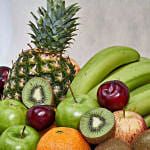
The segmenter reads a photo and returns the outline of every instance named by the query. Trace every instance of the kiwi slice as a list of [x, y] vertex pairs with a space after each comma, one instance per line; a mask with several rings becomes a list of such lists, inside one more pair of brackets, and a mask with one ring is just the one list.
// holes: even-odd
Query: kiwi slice
[[114, 130], [114, 116], [112, 112], [104, 108], [97, 108], [95, 109], [91, 109], [91, 110], [86, 112], [86, 113], [82, 115], [80, 122], [79, 128], [81, 132], [81, 133], [89, 143], [94, 144], [98, 144], [108, 138], [113, 136]]
[[134, 138], [132, 142], [131, 143], [131, 147], [135, 150], [150, 150], [150, 129], [149, 129], [145, 131], [140, 134]]
[[108, 140], [107, 140], [104, 142], [96, 146], [95, 150], [132, 150], [129, 144], [122, 140], [118, 138], [113, 138]]
[[30, 79], [25, 85], [22, 91], [22, 100], [26, 107], [27, 106], [29, 108], [33, 106], [40, 105], [52, 105], [53, 103], [53, 91], [51, 86], [49, 82], [49, 81], [46, 80], [40, 77], [37, 77]]

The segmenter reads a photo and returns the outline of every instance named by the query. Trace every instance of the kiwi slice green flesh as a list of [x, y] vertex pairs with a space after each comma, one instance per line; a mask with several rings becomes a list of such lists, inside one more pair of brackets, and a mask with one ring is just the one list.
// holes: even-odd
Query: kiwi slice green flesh
[[47, 80], [44, 79], [39, 77], [35, 77], [35, 78], [30, 79], [25, 85], [22, 91], [22, 100], [26, 107], [30, 108], [30, 107], [38, 105], [52, 105], [53, 103], [53, 92], [52, 88], [50, 84]]
[[131, 150], [131, 148], [129, 144], [120, 139], [116, 138], [112, 138], [112, 139], [107, 140], [104, 142], [96, 146], [95, 150]]
[[98, 108], [94, 109], [90, 109], [92, 110], [86, 112], [86, 113], [82, 115], [80, 122], [79, 128], [82, 134], [89, 143], [94, 144], [98, 144], [108, 138], [112, 136], [114, 132], [114, 116], [112, 112], [104, 108]]
[[149, 129], [145, 131], [140, 134], [134, 138], [132, 142], [131, 143], [131, 147], [135, 150], [150, 150], [150, 129]]

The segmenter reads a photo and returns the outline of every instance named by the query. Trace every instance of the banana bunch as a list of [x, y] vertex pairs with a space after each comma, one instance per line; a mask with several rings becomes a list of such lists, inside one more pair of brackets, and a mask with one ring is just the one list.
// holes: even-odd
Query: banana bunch
[[130, 98], [128, 103], [125, 108], [125, 109], [133, 111], [138, 113], [143, 116], [148, 128], [150, 127], [150, 83], [146, 83], [148, 84], [145, 84], [141, 86], [130, 92]]
[[114, 71], [107, 77], [101, 82], [91, 90], [88, 94], [92, 97], [96, 99], [96, 97], [97, 91], [100, 85], [107, 81], [115, 80], [119, 80], [126, 84], [129, 90], [131, 91], [136, 88], [140, 86], [149, 82], [150, 82], [150, 60], [149, 62], [137, 61], [138, 62], [131, 63], [123, 66]]
[[[144, 118], [146, 122], [148, 127], [150, 127], [150, 59], [142, 57], [140, 57], [140, 54], [135, 50], [131, 48], [122, 46], [113, 46], [100, 51], [87, 62], [80, 71], [75, 78], [71, 84], [71, 86], [73, 90], [75, 95], [86, 94], [87, 94], [91, 97], [96, 100], [97, 98], [97, 91], [100, 85], [107, 81], [115, 80], [119, 80], [126, 84], [130, 92], [130, 98], [128, 103], [125, 108], [126, 110], [130, 110], [139, 113], [140, 115], [145, 116]], [[68, 91], [67, 96], [71, 95], [70, 91]]]
[[[74, 79], [71, 84], [71, 86], [75, 95], [86, 94], [93, 88], [98, 84], [104, 80], [112, 71], [121, 66], [127, 64], [137, 61], [141, 58], [140, 57], [139, 53], [135, 50], [131, 48], [122, 46], [113, 46], [100, 51], [89, 60], [81, 69]], [[66, 97], [71, 96], [71, 93], [69, 89]]]

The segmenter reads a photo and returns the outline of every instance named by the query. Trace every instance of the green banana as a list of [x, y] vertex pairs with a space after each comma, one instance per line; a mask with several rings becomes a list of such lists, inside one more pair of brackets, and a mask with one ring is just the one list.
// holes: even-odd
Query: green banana
[[[118, 67], [122, 65], [130, 63], [136, 61], [138, 61], [140, 57], [139, 53], [135, 50], [131, 48], [122, 46], [114, 46], [112, 47], [107, 48], [103, 50], [102, 50], [92, 57], [81, 69], [74, 79], [71, 84], [71, 86], [75, 95], [83, 94], [87, 94], [90, 90], [100, 82], [111, 72]], [[71, 96], [70, 90], [68, 90], [67, 96]]]
[[97, 98], [97, 91], [100, 85], [105, 82], [108, 81], [115, 80], [119, 80], [125, 83], [129, 89], [130, 91], [140, 86], [149, 82], [150, 82], [150, 62], [146, 62], [138, 61], [140, 62], [136, 62], [129, 64], [123, 66], [114, 71], [107, 77], [89, 92], [88, 95], [92, 97], [93, 99]]
[[150, 114], [150, 89], [148, 90], [147, 90], [143, 92], [141, 92], [131, 97], [130, 98], [128, 103], [125, 107], [125, 110], [128, 110], [136, 112], [143, 116], [148, 115], [146, 114]]
[[147, 128], [150, 128], [150, 114], [146, 116], [144, 116], [144, 119], [146, 123]]
[[[148, 84], [145, 84], [135, 89], [130, 92], [130, 97], [133, 97], [135, 95], [150, 89], [150, 83], [146, 83]], [[145, 62], [150, 62], [150, 59], [146, 57], [140, 57], [140, 60], [138, 61]]]
[[137, 88], [130, 92], [130, 98], [140, 93], [142, 93], [148, 90], [150, 90], [150, 83], [146, 83], [148, 84], [145, 84]]
[[146, 57], [140, 57], [139, 61], [146, 62], [150, 62], [150, 59]]

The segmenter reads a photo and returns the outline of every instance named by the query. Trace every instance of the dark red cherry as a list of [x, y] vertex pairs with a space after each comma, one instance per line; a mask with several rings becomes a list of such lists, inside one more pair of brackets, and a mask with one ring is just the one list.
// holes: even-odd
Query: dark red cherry
[[7, 80], [8, 75], [10, 70], [10, 68], [5, 66], [0, 66], [0, 95], [4, 94], [3, 93], [4, 85]]
[[128, 88], [124, 83], [120, 81], [115, 80], [113, 81], [109, 81], [102, 84], [99, 88], [97, 92], [97, 98], [99, 103], [101, 107], [104, 107], [112, 111], [114, 111], [123, 109], [124, 106], [128, 103], [129, 97], [129, 92]]
[[49, 105], [41, 105], [37, 106], [34, 106], [28, 109], [27, 114], [27, 120], [29, 125], [38, 131], [41, 131], [47, 128], [54, 122], [55, 118], [55, 112], [53, 108]]

